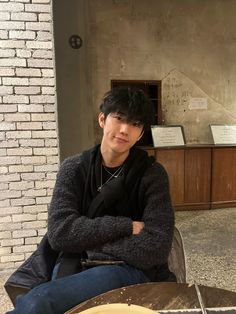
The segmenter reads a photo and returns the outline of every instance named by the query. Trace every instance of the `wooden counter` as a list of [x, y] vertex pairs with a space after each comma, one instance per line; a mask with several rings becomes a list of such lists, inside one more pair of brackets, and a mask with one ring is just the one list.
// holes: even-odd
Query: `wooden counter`
[[236, 146], [197, 145], [186, 145], [182, 147], [167, 147], [161, 148], [143, 147], [149, 154], [155, 156], [156, 160], [164, 166], [169, 176], [171, 197], [173, 205], [176, 210], [207, 209], [215, 208], [236, 207]]

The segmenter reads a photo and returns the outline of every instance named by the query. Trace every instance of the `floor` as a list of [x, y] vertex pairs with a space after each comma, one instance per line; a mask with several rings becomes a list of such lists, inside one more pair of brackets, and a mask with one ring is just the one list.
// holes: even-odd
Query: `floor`
[[[183, 237], [186, 255], [187, 278], [187, 282], [201, 284], [208, 286], [221, 288], [234, 291], [236, 292], [236, 208], [229, 208], [227, 209], [197, 211], [180, 211], [176, 212], [176, 225], [181, 232]], [[11, 303], [5, 293], [3, 286], [4, 282], [9, 275], [9, 271], [0, 273], [0, 314], [3, 314], [12, 307]]]

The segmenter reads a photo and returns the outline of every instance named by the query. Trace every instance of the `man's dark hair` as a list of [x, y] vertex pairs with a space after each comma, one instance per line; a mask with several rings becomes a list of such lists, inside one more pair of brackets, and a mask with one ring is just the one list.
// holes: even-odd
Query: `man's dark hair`
[[130, 87], [117, 87], [106, 93], [104, 97], [100, 106], [100, 110], [105, 114], [105, 118], [111, 113], [115, 113], [119, 114], [124, 115], [128, 122], [132, 123], [133, 122], [139, 122], [144, 126], [144, 130], [149, 128], [152, 123], [153, 119], [153, 110], [151, 102], [145, 94], [143, 90]]

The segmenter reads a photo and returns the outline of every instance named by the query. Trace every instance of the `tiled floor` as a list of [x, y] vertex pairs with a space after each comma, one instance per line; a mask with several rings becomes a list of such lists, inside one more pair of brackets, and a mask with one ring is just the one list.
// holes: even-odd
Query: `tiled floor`
[[[197, 211], [180, 211], [176, 212], [176, 224], [182, 234], [186, 253], [187, 277], [187, 282], [194, 283], [236, 291], [236, 207], [229, 209], [225, 209]], [[10, 272], [0, 272], [0, 314], [3, 314], [12, 307], [10, 302], [3, 289], [3, 285]]]

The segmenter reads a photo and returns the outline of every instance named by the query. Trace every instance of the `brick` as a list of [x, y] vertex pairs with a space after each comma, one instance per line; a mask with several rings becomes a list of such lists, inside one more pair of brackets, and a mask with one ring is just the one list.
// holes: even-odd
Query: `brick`
[[12, 39], [29, 39], [29, 40], [37, 38], [36, 37], [36, 33], [33, 31], [10, 31], [9, 34], [9, 38]]
[[32, 3], [50, 3], [50, 0], [32, 0]]
[[0, 12], [0, 20], [10, 20], [10, 13], [8, 12]]
[[[18, 105], [18, 111], [21, 112], [43, 112], [44, 110], [44, 109], [43, 105], [29, 104], [31, 105], [25, 105], [21, 104], [23, 105]], [[1, 105], [0, 107], [1, 109]]]
[[30, 138], [31, 136], [31, 131], [10, 131], [6, 133], [6, 137], [9, 138], [15, 138], [13, 139], [22, 138]]
[[47, 31], [38, 31], [37, 34], [37, 40], [40, 41], [51, 41], [53, 37], [52, 38], [52, 33]]
[[51, 114], [44, 113], [40, 114], [32, 114], [31, 116], [31, 120], [34, 121], [55, 121], [55, 114]]
[[36, 155], [41, 155], [45, 156], [58, 155], [58, 149], [56, 148], [51, 148], [47, 147], [49, 148], [33, 148], [33, 154]]
[[15, 105], [0, 105], [0, 112], [17, 112], [17, 106]]
[[50, 7], [49, 5], [37, 4], [26, 4], [25, 7], [25, 11], [30, 12], [36, 12], [41, 13], [43, 12], [50, 13]]
[[13, 87], [9, 86], [0, 86], [0, 95], [8, 95], [6, 94], [10, 95], [13, 94]]
[[[52, 48], [52, 42], [46, 41], [39, 41], [39, 38], [37, 38], [37, 41], [28, 41], [26, 45], [28, 49], [42, 49], [44, 51], [45, 51], [44, 49], [51, 49]], [[45, 50], [48, 52], [46, 52], [43, 57], [38, 51], [37, 53], [35, 56], [33, 52], [33, 57], [36, 58], [36, 55], [40, 55], [39, 56], [39, 58], [52, 59], [52, 51], [50, 50], [50, 51]]]
[[28, 222], [23, 223], [23, 228], [26, 229], [32, 229], [32, 228], [34, 229], [45, 228], [47, 225], [46, 221], [32, 221], [34, 222], [30, 222], [26, 223]]
[[29, 252], [35, 251], [37, 249], [37, 245], [25, 245], [21, 246], [13, 247], [13, 253]]
[[44, 78], [30, 78], [29, 81], [29, 85], [44, 86], [53, 86], [55, 85], [55, 81], [54, 78], [46, 78], [42, 77]]
[[[10, 200], [8, 199], [6, 200], [0, 201], [0, 208], [2, 208], [3, 206], [3, 208], [7, 206], [10, 206]], [[0, 223], [0, 227], [1, 229], [1, 225]]]
[[55, 98], [54, 96], [46, 95], [39, 95], [37, 96], [30, 96], [30, 102], [35, 103], [53, 103], [55, 102]]
[[59, 167], [57, 164], [50, 164], [50, 165], [34, 166], [34, 171], [38, 172], [43, 171], [48, 172], [53, 171], [57, 172]]
[[21, 197], [21, 191], [6, 191], [0, 195], [0, 200], [15, 198], [17, 198]]
[[33, 156], [29, 157], [22, 157], [21, 159], [23, 164], [41, 164], [46, 163], [46, 157], [44, 156]]
[[53, 87], [42, 87], [42, 94], [49, 94], [54, 95], [55, 93], [55, 88]]
[[[20, 157], [10, 156], [6, 156], [8, 157], [0, 157], [0, 164], [3, 165], [19, 164], [21, 163]], [[13, 180], [13, 177], [10, 176], [9, 179], [12, 180]], [[1, 181], [3, 181], [2, 179]]]
[[41, 130], [42, 128], [42, 123], [40, 122], [21, 122], [17, 123], [17, 129], [20, 130]]
[[36, 203], [39, 204], [50, 204], [51, 200], [51, 197], [36, 197]]
[[8, 96], [4, 96], [3, 98], [3, 102], [6, 103], [14, 104], [17, 103], [21, 104], [24, 103], [26, 104], [29, 103], [29, 98], [28, 96], [20, 95], [12, 95]]
[[[3, 59], [5, 58], [1, 59], [0, 60], [0, 66], [7, 66], [11, 67], [16, 66], [26, 66], [26, 60], [24, 59], [17, 58], [11, 59], [12, 58]], [[14, 85], [12, 84], [7, 84], [10, 85]], [[4, 83], [4, 78], [3, 81]]]
[[57, 129], [57, 125], [56, 122], [43, 122], [43, 129], [46, 130], [54, 130], [52, 129], [56, 130]]
[[44, 140], [40, 139], [28, 139], [26, 140], [19, 140], [20, 145], [23, 147], [29, 147], [27, 146], [34, 147], [43, 147], [44, 145]]
[[22, 121], [30, 121], [30, 114], [24, 113], [14, 113], [12, 114], [5, 114], [5, 121], [19, 121], [17, 122]]
[[1, 122], [0, 126], [0, 130], [15, 130], [16, 128], [15, 123], [7, 122]]
[[19, 238], [28, 237], [32, 236], [33, 237], [37, 235], [37, 234], [36, 230], [16, 230], [18, 231], [13, 231], [13, 238]]
[[8, 39], [8, 32], [5, 30], [0, 30], [0, 39]]
[[0, 270], [3, 270], [15, 268], [15, 263], [13, 262], [9, 262], [5, 263], [1, 263], [0, 266]]
[[51, 23], [47, 22], [26, 22], [26, 30], [41, 31], [51, 31], [52, 27]]
[[11, 16], [11, 20], [15, 20], [16, 22], [16, 20], [29, 21], [37, 21], [37, 14], [33, 13], [21, 12], [19, 13], [12, 13]]
[[12, 190], [26, 190], [32, 188], [34, 188], [34, 182], [22, 181], [18, 182], [10, 182], [9, 185], [9, 189]]
[[11, 238], [11, 232], [9, 231], [1, 231], [0, 234], [0, 239], [6, 239]]
[[31, 190], [24, 191], [22, 194], [23, 196], [28, 197], [34, 197], [43, 196], [47, 196], [47, 190], [43, 189], [39, 190], [33, 189], [29, 189]]
[[34, 86], [36, 87], [34, 87], [28, 86], [26, 87], [15, 87], [15, 89], [14, 89], [16, 94], [28, 95], [39, 94], [41, 93], [41, 88], [39, 87]]
[[28, 59], [28, 65], [29, 67], [44, 68], [52, 68], [53, 66], [53, 62], [52, 60], [38, 59]]
[[57, 156], [47, 156], [47, 163], [52, 164], [58, 164], [59, 162], [59, 157]]
[[21, 40], [0, 40], [0, 47], [3, 48], [25, 48], [25, 41]]
[[37, 214], [37, 220], [44, 220], [46, 222], [48, 218], [48, 214], [46, 211], [45, 213], [41, 213]]
[[11, 206], [29, 205], [31, 205], [35, 204], [35, 199], [26, 198], [22, 198], [20, 199], [12, 199], [10, 200]]
[[11, 58], [9, 57], [14, 57], [15, 55], [15, 50], [11, 49], [0, 49], [1, 58], [5, 58], [7, 57]]
[[[8, 188], [8, 184], [6, 183], [0, 183], [0, 190], [2, 191], [3, 190], [7, 190]], [[0, 214], [1, 216], [1, 212], [0, 210]]]
[[32, 148], [24, 148], [20, 147], [18, 148], [8, 148], [7, 150], [7, 154], [10, 156], [21, 156], [32, 155]]
[[44, 229], [39, 229], [38, 232], [38, 236], [44, 236], [46, 234], [47, 230], [47, 228], [42, 228]]
[[6, 255], [11, 253], [11, 248], [9, 247], [3, 247], [5, 248], [0, 248], [0, 253], [1, 257], [2, 255]]
[[5, 256], [1, 256], [0, 259], [1, 263], [5, 263], [17, 261], [20, 261], [24, 260], [24, 256], [25, 258], [24, 254], [14, 255], [16, 254], [12, 254]]
[[24, 22], [7, 21], [0, 21], [0, 29], [5, 30], [3, 29], [10, 30], [15, 30], [19, 29], [20, 30], [24, 30], [25, 26], [24, 27]]
[[54, 105], [50, 104], [45, 104], [44, 107], [44, 112], [48, 113], [51, 112], [55, 112], [55, 105], [53, 104]]
[[40, 205], [36, 204], [35, 206], [24, 206], [24, 213], [40, 213], [47, 212], [47, 205]]
[[32, 172], [33, 170], [33, 166], [31, 165], [12, 165], [14, 166], [9, 166], [9, 173], [10, 173], [14, 172], [12, 173], [19, 172], [19, 173]]
[[[0, 174], [6, 174], [8, 172], [8, 168], [6, 167], [4, 167], [0, 166]], [[0, 156], [5, 156], [6, 154], [2, 155]], [[1, 198], [1, 194], [0, 196]], [[0, 149], [0, 151], [1, 151], [1, 150]], [[4, 196], [4, 198], [5, 198], [5, 197]]]
[[11, 216], [6, 216], [4, 217], [0, 217], [0, 222], [1, 224], [4, 223], [12, 222]]
[[33, 53], [32, 57], [35, 58], [51, 59], [52, 59], [52, 51], [48, 50], [37, 50], [34, 52]]
[[5, 231], [16, 230], [20, 230], [22, 226], [21, 223], [17, 223], [17, 224], [11, 222], [9, 223], [0, 224], [0, 230], [4, 231], [7, 230]]
[[31, 55], [31, 51], [26, 50], [22, 49], [17, 49], [16, 52], [17, 57], [24, 58], [30, 58], [32, 54]]
[[32, 138], [57, 138], [57, 134], [56, 131], [32, 131]]
[[19, 145], [18, 140], [3, 140], [5, 141], [0, 141], [0, 147], [6, 147], [4, 148], [11, 147], [19, 147]]
[[39, 244], [41, 242], [42, 238], [43, 237], [32, 237], [30, 238], [25, 238], [25, 243], [26, 245], [35, 244]]
[[9, 12], [15, 12], [24, 11], [24, 5], [20, 3], [0, 3], [0, 12], [6, 11]]
[[30, 68], [16, 68], [16, 74], [17, 76], [21, 76], [25, 77], [23, 76], [29, 77], [29, 76], [33, 77], [34, 76], [39, 77], [41, 76], [41, 72], [40, 69]]
[[0, 145], [2, 140], [3, 142], [5, 139], [5, 132], [1, 131], [0, 132]]
[[45, 173], [22, 173], [21, 176], [23, 180], [40, 180], [45, 178]]
[[0, 215], [1, 216], [11, 215], [14, 214], [18, 214], [22, 213], [22, 208], [20, 207], [4, 207], [6, 208], [1, 208]]
[[[1, 175], [0, 180], [0, 182], [8, 182], [19, 181], [20, 179], [20, 178], [19, 174], [3, 174], [5, 175]], [[0, 158], [2, 158], [1, 156]]]
[[15, 72], [14, 69], [6, 68], [0, 68], [0, 75], [1, 77], [6, 76], [14, 76]]
[[6, 85], [28, 85], [29, 83], [29, 79], [27, 78], [17, 78], [19, 77], [13, 78], [9, 78], [10, 77], [6, 78], [3, 78], [3, 84]]
[[[36, 220], [37, 216], [32, 214], [26, 214], [25, 213], [18, 215], [14, 215], [13, 218], [13, 222], [22, 222], [29, 221], [31, 222]], [[31, 230], [33, 228], [32, 226]]]
[[54, 188], [55, 182], [55, 180], [46, 180], [44, 181], [36, 181], [35, 184], [35, 188], [37, 189], [50, 188]]
[[51, 14], [44, 13], [40, 13], [38, 16], [40, 22], [44, 21], [47, 22], [51, 22], [52, 18]]

